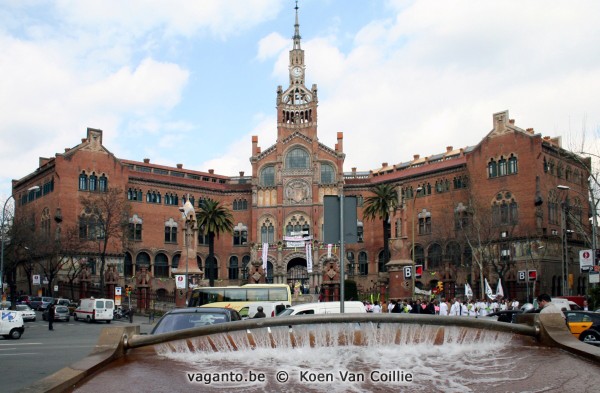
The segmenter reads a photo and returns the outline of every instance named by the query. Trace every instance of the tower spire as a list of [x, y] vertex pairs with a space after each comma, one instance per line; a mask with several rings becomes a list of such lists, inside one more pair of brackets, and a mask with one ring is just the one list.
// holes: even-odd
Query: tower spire
[[293, 39], [293, 49], [301, 49], [300, 43], [301, 39], [301, 37], [299, 31], [299, 27], [298, 8], [299, 10], [298, 4], [298, 0], [296, 0], [295, 13], [295, 23], [294, 27], [295, 29]]

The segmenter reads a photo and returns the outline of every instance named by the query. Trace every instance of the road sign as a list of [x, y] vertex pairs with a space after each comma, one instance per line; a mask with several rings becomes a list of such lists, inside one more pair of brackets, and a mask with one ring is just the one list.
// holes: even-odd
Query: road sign
[[412, 276], [412, 266], [405, 266], [404, 269], [404, 275], [405, 279], [410, 279]]
[[528, 277], [529, 281], [535, 281], [537, 278], [537, 270], [528, 270]]
[[518, 271], [518, 280], [521, 281], [525, 281], [526, 279], [526, 271]]
[[421, 278], [423, 270], [423, 265], [415, 265], [415, 278]]
[[115, 287], [115, 295], [121, 295], [122, 293], [122, 288], [120, 287]]

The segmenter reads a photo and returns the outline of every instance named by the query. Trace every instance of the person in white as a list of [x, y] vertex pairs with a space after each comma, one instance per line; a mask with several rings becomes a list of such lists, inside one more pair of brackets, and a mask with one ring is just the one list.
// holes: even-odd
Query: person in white
[[444, 316], [448, 316], [448, 306], [445, 300], [446, 299], [442, 299], [439, 305], [439, 315]]
[[518, 310], [519, 308], [519, 301], [517, 299], [513, 299], [511, 306], [511, 309], [514, 310]]
[[457, 316], [461, 315], [462, 307], [458, 299], [459, 298], [455, 298], [450, 310], [450, 316]]
[[469, 316], [469, 313], [467, 303], [465, 300], [461, 305], [460, 315], [463, 316]]
[[388, 304], [388, 313], [391, 313], [392, 311], [395, 306], [395, 305], [390, 299], [390, 302]]
[[499, 305], [497, 301], [498, 300], [494, 300], [492, 304], [491, 305], [492, 312], [494, 312], [498, 311], [499, 307]]
[[477, 305], [479, 316], [486, 316], [488, 313], [487, 307], [488, 307], [487, 303], [483, 300], [482, 300], [478, 302]]
[[477, 317], [476, 304], [474, 300], [471, 300], [467, 306], [468, 310], [468, 315], [473, 317]]
[[379, 303], [380, 302], [378, 302], [374, 304], [372, 308], [372, 312], [375, 313], [381, 313], [382, 311], [381, 307]]

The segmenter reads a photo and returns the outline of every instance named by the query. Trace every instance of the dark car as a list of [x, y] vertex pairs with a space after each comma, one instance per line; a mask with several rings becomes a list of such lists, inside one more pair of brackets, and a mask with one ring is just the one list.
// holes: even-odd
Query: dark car
[[563, 311], [567, 320], [567, 323], [572, 334], [581, 341], [595, 345], [600, 345], [600, 314], [595, 312], [575, 310]]
[[516, 323], [516, 315], [521, 314], [524, 312], [520, 310], [501, 310], [503, 311], [499, 311], [488, 314], [487, 317], [494, 318], [501, 322], [514, 323]]
[[228, 308], [206, 307], [197, 308], [184, 308], [171, 310], [161, 317], [150, 334], [156, 334], [169, 332], [209, 325], [241, 320], [240, 314], [236, 310]]
[[31, 307], [31, 304], [30, 304], [33, 297], [34, 296], [28, 295], [22, 295], [18, 297], [16, 304], [25, 304]]
[[[56, 306], [55, 307], [55, 315], [53, 320], [56, 321], [62, 321], [69, 322], [70, 320], [70, 315], [68, 307], [59, 305], [58, 305]], [[48, 310], [47, 308], [42, 312], [42, 317], [44, 321], [48, 320]]]

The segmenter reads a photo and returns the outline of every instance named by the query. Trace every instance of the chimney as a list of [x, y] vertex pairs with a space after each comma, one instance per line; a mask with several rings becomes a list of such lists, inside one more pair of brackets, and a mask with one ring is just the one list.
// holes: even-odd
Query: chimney
[[71, 148], [66, 148], [64, 149], [65, 153], [71, 150], [69, 149]]
[[337, 138], [336, 151], [338, 151], [343, 152], [343, 132], [337, 132]]
[[388, 166], [388, 163], [387, 162], [383, 162], [382, 165], [383, 169], [384, 168]]
[[144, 163], [149, 164], [150, 163], [150, 159], [148, 158], [144, 158], [143, 161]]
[[214, 169], [210, 169], [209, 168], [208, 173], [212, 175], [213, 173], [214, 175]]
[[415, 161], [419, 159], [420, 157], [420, 155], [419, 154], [415, 154], [414, 156], [413, 154], [413, 160]]
[[87, 141], [87, 138], [81, 138], [81, 142], [84, 143]]
[[242, 177], [243, 177], [245, 172], [243, 171], [239, 171], [239, 176]]
[[534, 128], [527, 128], [526, 131], [531, 134], [534, 134]]
[[179, 163], [177, 165], [176, 163], [176, 167], [179, 169], [182, 169], [183, 168], [183, 164]]
[[509, 123], [512, 125], [516, 124], [515, 123], [515, 120], [513, 119], [509, 119]]
[[450, 153], [453, 149], [453, 147], [451, 146], [447, 146], [446, 149], [447, 153]]

